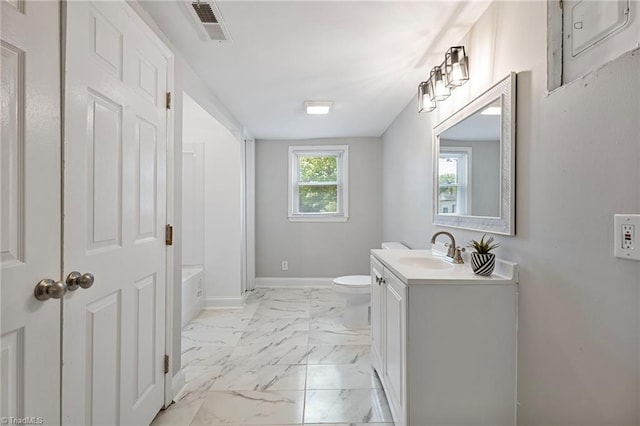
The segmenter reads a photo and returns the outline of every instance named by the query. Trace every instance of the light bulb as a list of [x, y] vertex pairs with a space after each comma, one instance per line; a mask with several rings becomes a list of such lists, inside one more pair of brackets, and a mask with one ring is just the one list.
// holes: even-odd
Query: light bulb
[[435, 80], [435, 100], [440, 101], [444, 100], [449, 97], [450, 93], [450, 89], [446, 87], [442, 78]]
[[461, 66], [459, 62], [455, 62], [452, 66], [451, 77], [452, 82], [458, 83], [459, 82], [464, 78], [463, 72], [461, 68]]

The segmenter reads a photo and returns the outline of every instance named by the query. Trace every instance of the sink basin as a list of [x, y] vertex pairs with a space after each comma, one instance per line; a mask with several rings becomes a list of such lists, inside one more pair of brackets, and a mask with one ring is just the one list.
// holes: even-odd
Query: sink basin
[[402, 257], [398, 258], [398, 262], [402, 264], [410, 266], [421, 267], [429, 269], [452, 269], [453, 265], [443, 260], [425, 257]]

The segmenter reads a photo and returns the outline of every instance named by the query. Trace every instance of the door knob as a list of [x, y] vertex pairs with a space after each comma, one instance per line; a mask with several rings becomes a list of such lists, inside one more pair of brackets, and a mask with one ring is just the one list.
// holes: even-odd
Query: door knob
[[86, 273], [82, 274], [77, 271], [72, 271], [67, 277], [66, 282], [67, 288], [71, 291], [75, 291], [79, 287], [86, 289], [90, 288], [94, 282], [94, 275], [91, 273]]
[[55, 281], [51, 279], [42, 279], [36, 286], [34, 290], [34, 294], [35, 298], [41, 301], [45, 301], [51, 298], [55, 299], [59, 299], [63, 297], [67, 291], [67, 283], [60, 281]]

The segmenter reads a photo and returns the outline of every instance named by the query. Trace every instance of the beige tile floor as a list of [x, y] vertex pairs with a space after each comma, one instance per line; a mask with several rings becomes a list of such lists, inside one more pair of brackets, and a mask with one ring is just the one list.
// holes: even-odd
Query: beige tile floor
[[393, 425], [387, 401], [378, 379], [369, 362], [370, 332], [369, 328], [351, 329], [343, 326], [339, 318], [345, 308], [344, 302], [329, 289], [258, 289], [251, 292], [243, 309], [230, 310], [205, 310], [183, 329], [182, 362], [188, 384], [177, 401], [157, 416], [152, 425], [355, 425], [372, 424], [376, 426]]

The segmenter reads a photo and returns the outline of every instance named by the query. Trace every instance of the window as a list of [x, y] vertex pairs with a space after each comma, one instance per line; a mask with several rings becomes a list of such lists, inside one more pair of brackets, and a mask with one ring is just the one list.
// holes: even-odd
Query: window
[[446, 150], [441, 150], [439, 158], [439, 177], [438, 213], [443, 214], [448, 214], [467, 215], [471, 210], [470, 177], [471, 148], [465, 148], [447, 147]]
[[348, 217], [348, 146], [290, 146], [289, 151], [289, 221], [346, 221]]

